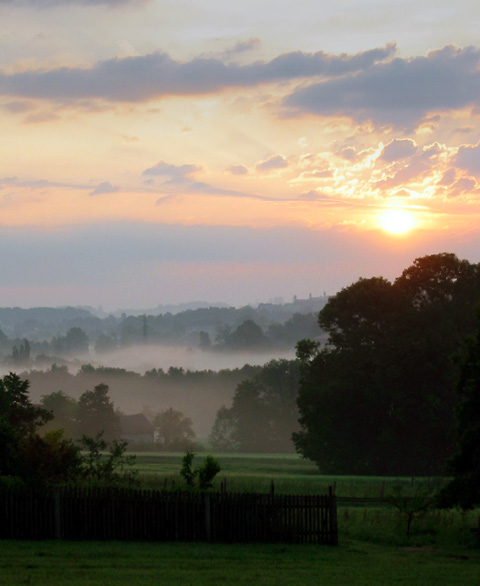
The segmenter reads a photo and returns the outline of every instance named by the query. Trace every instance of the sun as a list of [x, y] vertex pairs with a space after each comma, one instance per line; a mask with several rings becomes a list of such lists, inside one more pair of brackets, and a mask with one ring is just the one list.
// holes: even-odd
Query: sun
[[380, 224], [383, 229], [389, 233], [401, 235], [407, 233], [414, 227], [415, 223], [412, 214], [408, 211], [397, 209], [389, 209], [381, 214], [380, 219]]

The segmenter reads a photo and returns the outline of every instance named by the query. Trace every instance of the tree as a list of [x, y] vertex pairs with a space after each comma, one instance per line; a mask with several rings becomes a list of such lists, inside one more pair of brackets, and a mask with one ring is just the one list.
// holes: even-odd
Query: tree
[[30, 400], [28, 392], [30, 384], [28, 380], [21, 380], [17, 374], [13, 373], [9, 373], [0, 379], [0, 418], [12, 428], [19, 437], [23, 437], [33, 432], [39, 427], [52, 419], [52, 415], [44, 408], [33, 405]]
[[20, 453], [19, 438], [13, 427], [8, 422], [5, 418], [0, 417], [0, 477], [5, 476], [17, 476], [20, 472]]
[[77, 410], [78, 434], [94, 437], [103, 432], [106, 441], [112, 441], [120, 435], [120, 430], [119, 417], [115, 411], [114, 406], [108, 395], [109, 388], [107, 384], [100, 383], [94, 387], [93, 391], [87, 390], [79, 397]]
[[86, 452], [81, 464], [82, 479], [89, 483], [109, 485], [118, 484], [127, 484], [134, 485], [137, 481], [137, 472], [133, 467], [136, 456], [126, 456], [125, 453], [129, 442], [114, 440], [109, 444], [103, 437], [103, 432], [99, 432], [95, 437], [91, 437], [83, 436], [79, 443]]
[[211, 488], [213, 480], [221, 469], [221, 468], [217, 460], [213, 457], [209, 455], [205, 458], [203, 465], [193, 469], [192, 466], [195, 454], [187, 450], [182, 460], [182, 466], [180, 474], [184, 479], [189, 487], [195, 487], [195, 481], [198, 477], [198, 485], [201, 491]]
[[231, 410], [235, 421], [235, 425], [232, 437], [238, 446], [240, 451], [245, 452], [270, 451], [270, 438], [268, 421], [267, 406], [262, 395], [262, 388], [260, 382], [254, 379], [252, 380], [244, 380], [237, 386], [232, 403]]
[[454, 391], [455, 371], [453, 359], [464, 336], [471, 332], [474, 325], [473, 307], [480, 299], [480, 268], [445, 253], [417, 259], [393, 284], [381, 277], [361, 279], [331, 298], [319, 314], [319, 324], [329, 335], [328, 344], [317, 352], [306, 344], [299, 345], [303, 355], [302, 377], [298, 400], [301, 430], [293, 435], [296, 448], [302, 455], [315, 461], [323, 472], [353, 474], [438, 474], [442, 472], [445, 459], [453, 450], [454, 409], [457, 399]]
[[20, 379], [17, 374], [11, 373], [0, 379], [0, 476], [12, 476], [36, 483], [42, 483], [64, 481], [75, 475], [78, 468], [78, 450], [71, 442], [62, 438], [62, 432], [53, 432], [42, 438], [36, 433], [37, 429], [53, 418], [52, 414], [47, 410], [32, 404], [28, 395], [29, 381]]
[[448, 470], [454, 477], [441, 493], [440, 501], [443, 506], [459, 505], [464, 509], [468, 509], [480, 504], [480, 311], [478, 317], [478, 328], [475, 336], [468, 341], [464, 358], [461, 364], [460, 375], [457, 388], [460, 399], [457, 409], [457, 428], [458, 446], [455, 454], [449, 463]]
[[16, 366], [24, 366], [28, 364], [30, 360], [30, 356], [31, 350], [29, 341], [27, 339], [23, 339], [19, 345], [20, 346], [15, 345], [13, 346], [11, 359], [12, 363]]
[[273, 360], [264, 365], [258, 374], [239, 383], [236, 388], [231, 407], [227, 409], [224, 405], [219, 409], [210, 437], [211, 445], [217, 449], [226, 451], [235, 450], [247, 452], [287, 452], [293, 449], [291, 435], [297, 426], [298, 412], [296, 403], [299, 380], [299, 361]]
[[79, 448], [69, 439], [64, 439], [62, 430], [50, 431], [42, 437], [37, 434], [31, 434], [21, 442], [20, 460], [23, 466], [23, 476], [28, 481], [38, 484], [55, 484], [76, 481], [81, 473], [82, 458]]
[[211, 432], [209, 436], [209, 443], [214, 450], [221, 452], [227, 452], [236, 451], [238, 448], [238, 444], [234, 438], [235, 424], [235, 417], [231, 409], [228, 409], [224, 404], [217, 412], [214, 424]]
[[268, 339], [265, 335], [260, 327], [251, 319], [246, 320], [233, 331], [226, 336], [225, 344], [228, 348], [236, 350], [246, 350], [257, 349], [265, 347], [268, 345]]
[[99, 353], [115, 351], [118, 347], [118, 341], [116, 336], [112, 335], [100, 334], [97, 339], [95, 343], [95, 352]]
[[73, 327], [68, 330], [65, 336], [52, 339], [52, 346], [55, 351], [62, 354], [85, 353], [88, 351], [89, 343], [88, 335], [79, 327]]
[[53, 419], [45, 425], [44, 430], [63, 430], [66, 436], [73, 437], [76, 435], [77, 427], [77, 420], [76, 416], [77, 406], [77, 401], [71, 397], [67, 395], [62, 391], [58, 391], [42, 396], [40, 403], [42, 407], [53, 415]]
[[200, 331], [199, 334], [199, 348], [203, 350], [210, 350], [212, 345], [210, 337], [208, 333], [204, 331]]
[[161, 447], [164, 451], [182, 451], [187, 449], [191, 446], [195, 436], [192, 425], [192, 420], [179, 411], [170, 408], [157, 414], [153, 422], [155, 429], [155, 440]]

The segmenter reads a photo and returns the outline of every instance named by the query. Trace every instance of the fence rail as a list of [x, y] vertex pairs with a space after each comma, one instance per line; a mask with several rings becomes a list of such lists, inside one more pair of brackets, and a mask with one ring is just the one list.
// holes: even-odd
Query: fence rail
[[279, 495], [269, 494], [147, 491], [122, 489], [62, 488], [44, 491], [9, 488], [0, 490], [0, 538], [19, 539], [104, 539], [166, 541], [271, 542], [310, 543], [337, 545], [338, 541], [336, 499], [331, 489], [328, 495]]

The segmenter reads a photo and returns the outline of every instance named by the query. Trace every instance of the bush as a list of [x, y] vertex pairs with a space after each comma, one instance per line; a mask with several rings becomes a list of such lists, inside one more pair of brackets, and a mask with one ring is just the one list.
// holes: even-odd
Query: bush
[[123, 484], [133, 485], [137, 483], [137, 470], [131, 469], [137, 456], [125, 456], [125, 451], [129, 442], [115, 440], [109, 444], [103, 439], [103, 432], [99, 432], [94, 438], [83, 436], [79, 443], [87, 453], [83, 456], [82, 463], [82, 476], [87, 482], [104, 485]]
[[214, 477], [220, 472], [221, 468], [217, 460], [210, 455], [205, 458], [203, 465], [194, 469], [192, 468], [193, 460], [195, 455], [193, 452], [187, 451], [182, 460], [182, 467], [180, 473], [185, 480], [188, 486], [193, 488], [195, 485], [195, 479], [198, 478], [198, 487], [202, 490], [204, 490], [211, 487]]

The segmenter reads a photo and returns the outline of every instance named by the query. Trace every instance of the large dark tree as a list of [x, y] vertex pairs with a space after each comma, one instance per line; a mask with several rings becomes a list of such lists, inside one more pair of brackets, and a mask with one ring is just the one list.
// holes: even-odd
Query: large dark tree
[[457, 451], [449, 463], [449, 471], [455, 478], [446, 486], [441, 495], [442, 504], [446, 506], [459, 505], [466, 510], [480, 504], [480, 313], [479, 316], [479, 325], [476, 335], [468, 341], [466, 354], [462, 364], [460, 377], [457, 388], [460, 400], [457, 410], [457, 422], [458, 446]]
[[417, 259], [393, 284], [382, 278], [361, 279], [332, 297], [319, 315], [319, 325], [330, 335], [327, 346], [313, 354], [307, 352], [305, 343], [299, 347], [299, 358], [303, 358], [302, 379], [298, 401], [302, 430], [293, 436], [297, 450], [317, 463], [322, 471], [332, 473], [378, 474], [439, 474], [454, 445], [455, 369], [453, 358], [463, 338], [474, 330], [474, 306], [480, 299], [480, 267], [458, 259], [452, 254], [443, 253]]

